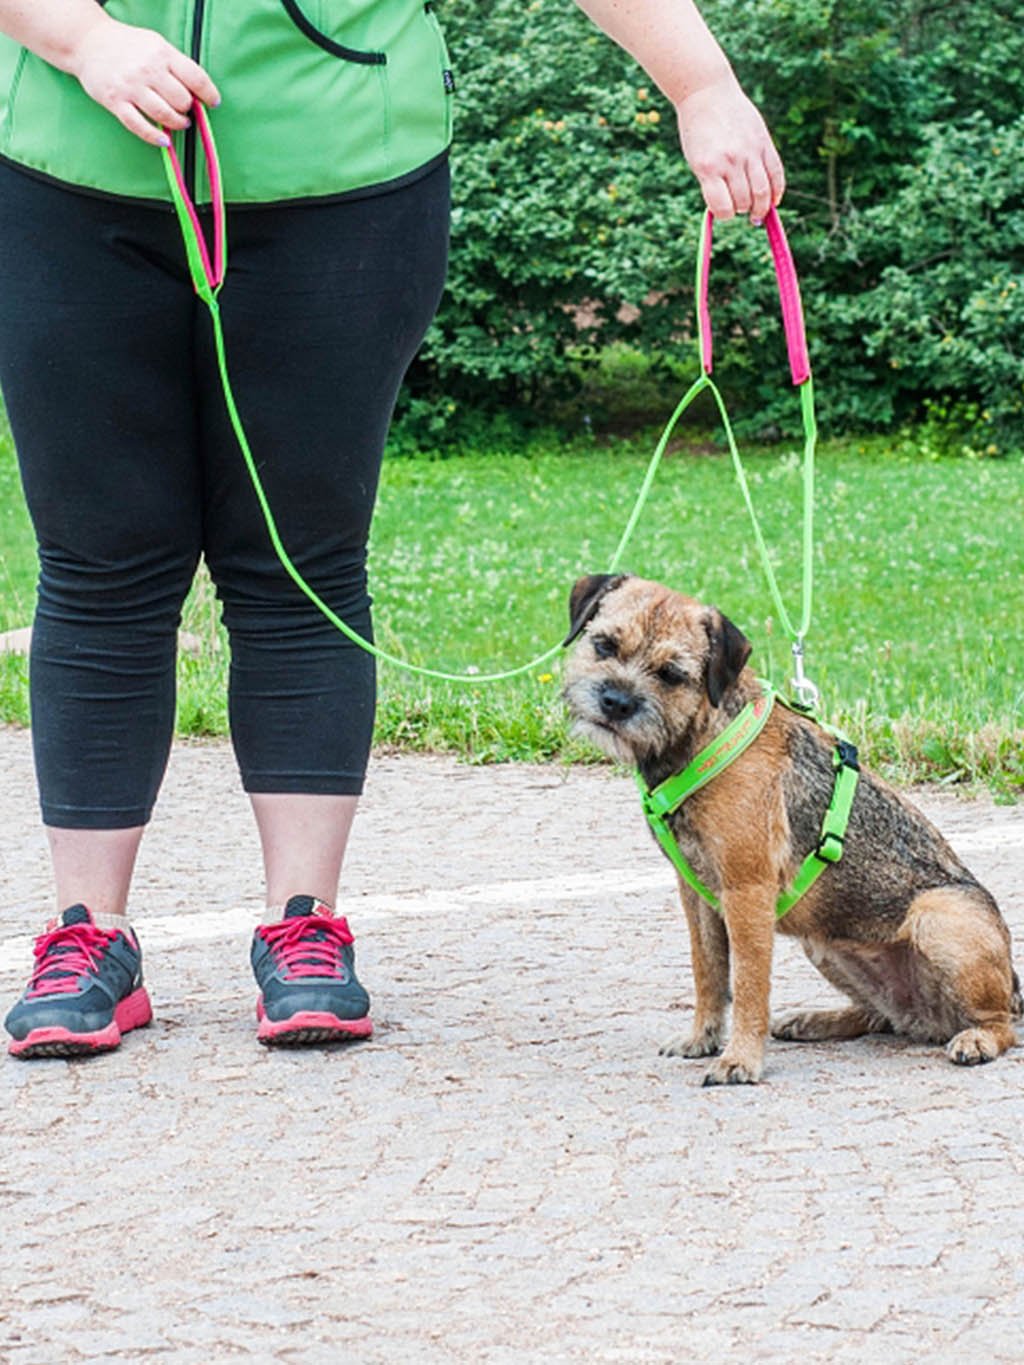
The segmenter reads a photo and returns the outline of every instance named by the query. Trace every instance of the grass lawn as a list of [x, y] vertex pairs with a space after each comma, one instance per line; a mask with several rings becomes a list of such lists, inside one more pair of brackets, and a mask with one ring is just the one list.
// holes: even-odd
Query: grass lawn
[[[900, 780], [983, 781], [1007, 796], [1024, 788], [1024, 456], [988, 461], [921, 458], [906, 439], [894, 450], [882, 439], [823, 443], [819, 459], [814, 617], [808, 644], [808, 671], [822, 689], [825, 715], [850, 729], [875, 765]], [[378, 642], [416, 661], [452, 671], [501, 669], [533, 657], [565, 634], [568, 591], [578, 575], [606, 568], [640, 482], [654, 438], [570, 447], [539, 443], [527, 453], [388, 460], [374, 529], [371, 562]], [[771, 605], [728, 456], [696, 441], [666, 459], [624, 567], [715, 603], [753, 638], [757, 669], [782, 684], [788, 671], [788, 648], [770, 618]], [[426, 683], [382, 665], [378, 743], [403, 749], [453, 749], [476, 761], [592, 756], [568, 741], [558, 698], [558, 661], [514, 682], [486, 686]], [[799, 462], [797, 450], [746, 451], [752, 487], [792, 617], [799, 608]], [[204, 642], [199, 656], [181, 658], [179, 728], [185, 733], [223, 733], [226, 656], [211, 588], [201, 578], [189, 602], [185, 625]], [[20, 500], [10, 441], [0, 441], [0, 629], [29, 623], [35, 568], [32, 539]], [[5, 658], [0, 665], [0, 718], [24, 722], [27, 712], [24, 662]]]

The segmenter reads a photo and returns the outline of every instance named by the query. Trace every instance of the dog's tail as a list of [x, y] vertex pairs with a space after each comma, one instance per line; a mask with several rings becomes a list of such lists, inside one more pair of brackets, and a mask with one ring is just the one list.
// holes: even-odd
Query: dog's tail
[[1012, 991], [1010, 1011], [1013, 1018], [1018, 1019], [1024, 1018], [1024, 999], [1022, 999], [1020, 981], [1016, 971], [1012, 969]]

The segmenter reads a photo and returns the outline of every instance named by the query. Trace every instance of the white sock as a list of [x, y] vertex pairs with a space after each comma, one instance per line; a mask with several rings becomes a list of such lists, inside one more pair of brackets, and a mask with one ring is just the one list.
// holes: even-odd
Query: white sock
[[107, 912], [91, 912], [94, 924], [98, 928], [110, 931], [120, 931], [126, 934], [131, 933], [131, 923], [127, 914], [119, 914]]

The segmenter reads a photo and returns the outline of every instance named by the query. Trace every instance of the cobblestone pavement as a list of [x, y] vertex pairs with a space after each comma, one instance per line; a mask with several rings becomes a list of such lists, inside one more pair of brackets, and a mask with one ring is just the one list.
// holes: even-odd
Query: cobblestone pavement
[[[116, 1360], [318, 1362], [1020, 1361], [1024, 1356], [1024, 1049], [982, 1069], [956, 1070], [935, 1049], [883, 1038], [831, 1045], [773, 1045], [761, 1087], [700, 1090], [702, 1064], [658, 1057], [658, 1042], [677, 1031], [692, 999], [687, 945], [669, 874], [644, 829], [630, 780], [600, 770], [464, 767], [443, 759], [379, 758], [355, 834], [345, 888], [363, 976], [375, 993], [376, 1038], [335, 1050], [269, 1053], [256, 1045], [247, 940], [259, 908], [257, 847], [227, 748], [178, 746], [138, 876], [136, 906], [157, 1019], [105, 1059], [2, 1063], [0, 1361], [17, 1365]], [[48, 877], [24, 733], [0, 730], [0, 994], [5, 1006], [21, 987]], [[1019, 939], [1024, 938], [1024, 810], [930, 795], [921, 802], [999, 899]], [[828, 1002], [832, 995], [791, 943], [779, 943], [773, 998], [776, 1008]]]

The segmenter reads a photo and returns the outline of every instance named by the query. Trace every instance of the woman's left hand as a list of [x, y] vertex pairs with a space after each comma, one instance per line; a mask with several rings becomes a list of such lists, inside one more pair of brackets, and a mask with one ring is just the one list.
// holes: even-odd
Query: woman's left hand
[[696, 176], [708, 208], [717, 219], [728, 219], [747, 212], [755, 222], [762, 220], [771, 206], [780, 202], [786, 188], [783, 166], [761, 115], [742, 90], [731, 71], [719, 79], [686, 95], [676, 106], [681, 145], [687, 161]]

